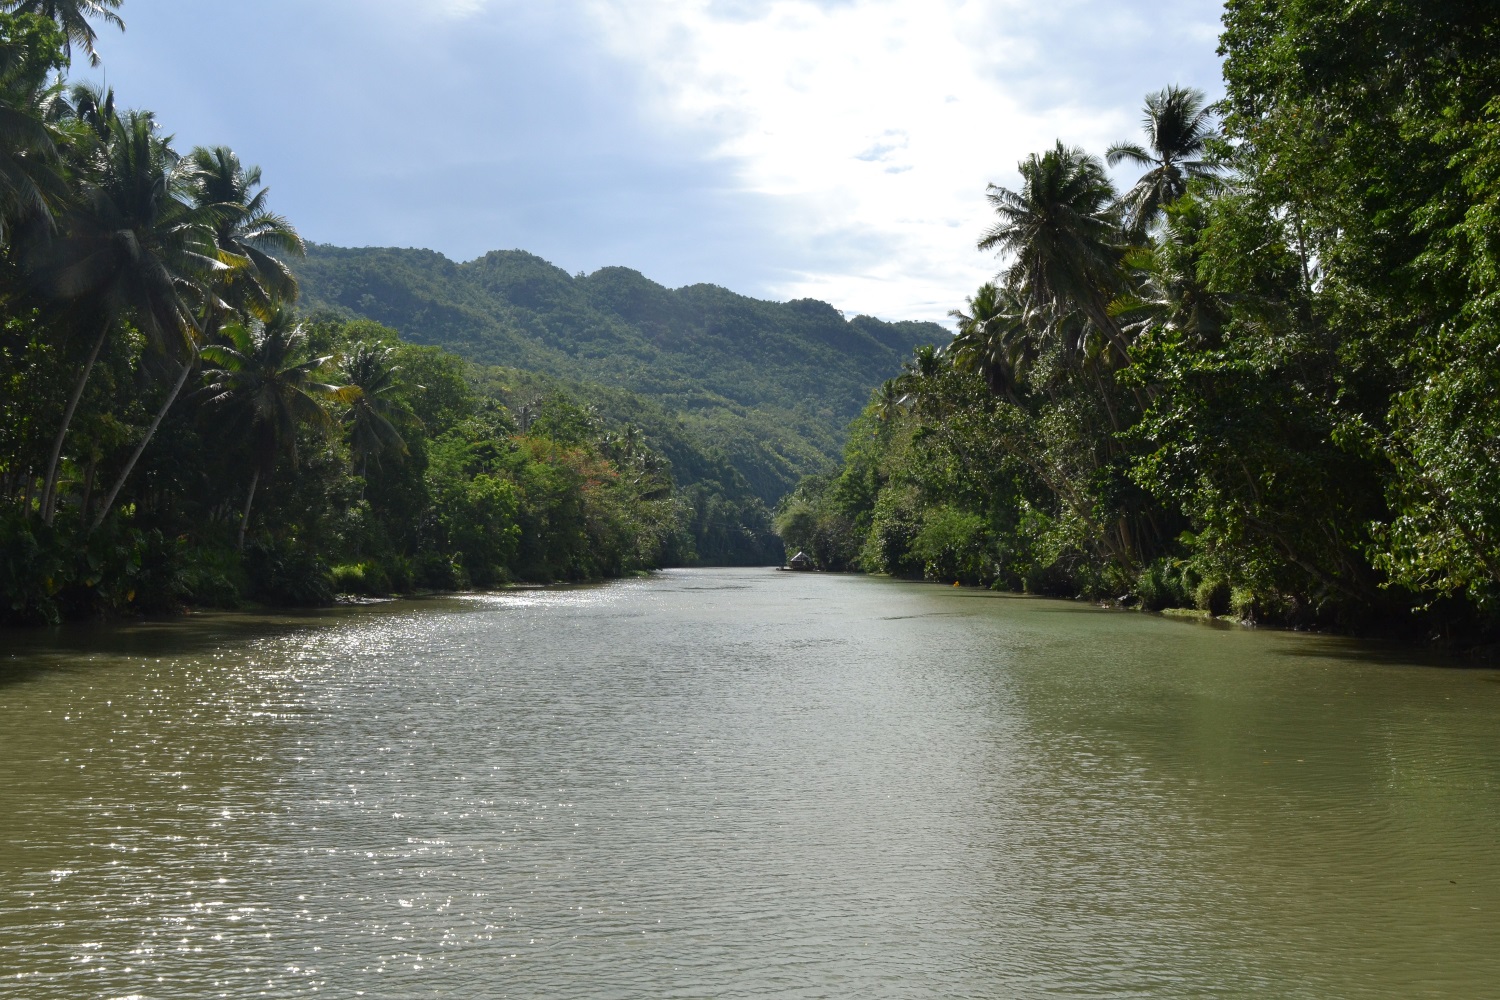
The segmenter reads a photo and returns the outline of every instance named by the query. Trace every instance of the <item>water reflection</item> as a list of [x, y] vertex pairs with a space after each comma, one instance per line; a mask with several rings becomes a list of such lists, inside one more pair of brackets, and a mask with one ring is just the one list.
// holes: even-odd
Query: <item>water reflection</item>
[[737, 571], [692, 571], [601, 587], [395, 604], [294, 618], [223, 618], [31, 640], [0, 661], [0, 754], [10, 765], [0, 783], [0, 997], [261, 995], [680, 996], [1479, 996], [1500, 978], [1500, 869], [1496, 675], [1351, 659], [1349, 645], [1309, 636], [1215, 630], [1063, 604], [862, 579]]

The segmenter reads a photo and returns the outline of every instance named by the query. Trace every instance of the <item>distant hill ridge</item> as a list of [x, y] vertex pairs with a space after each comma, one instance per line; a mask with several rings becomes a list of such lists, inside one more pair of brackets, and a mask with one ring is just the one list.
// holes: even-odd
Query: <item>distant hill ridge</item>
[[949, 336], [938, 324], [845, 317], [825, 302], [807, 299], [781, 303], [753, 299], [707, 283], [669, 289], [626, 267], [608, 267], [577, 277], [524, 250], [499, 251], [459, 264], [434, 251], [380, 248], [353, 249], [314, 245], [297, 265], [306, 309], [330, 309], [393, 326], [412, 342], [441, 346], [477, 362], [532, 370], [567, 379], [627, 389], [709, 422], [702, 429], [722, 444], [769, 503], [804, 475], [839, 459], [845, 428], [881, 382], [895, 374], [916, 345], [943, 342]]
[[[936, 323], [890, 323], [862, 315], [848, 321], [828, 303], [809, 299], [780, 303], [756, 300], [707, 283], [671, 290], [626, 267], [608, 267], [577, 277], [524, 250], [496, 251], [462, 265], [430, 250], [313, 248], [299, 267], [308, 304], [337, 307], [395, 327], [412, 339], [460, 350], [477, 361], [542, 370], [560, 376], [601, 380], [650, 395], [679, 395], [695, 400], [706, 390], [747, 406], [771, 400], [797, 406], [815, 392], [852, 420], [875, 384], [891, 376], [914, 347], [946, 336]], [[781, 377], [767, 381], [768, 370]]]

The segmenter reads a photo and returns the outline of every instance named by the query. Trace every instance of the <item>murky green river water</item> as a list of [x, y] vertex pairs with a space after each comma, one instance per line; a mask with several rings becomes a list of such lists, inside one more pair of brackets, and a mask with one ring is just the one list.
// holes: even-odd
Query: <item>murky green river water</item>
[[1325, 998], [1500, 997], [1500, 673], [1434, 668], [1329, 638], [1206, 627], [1059, 603], [866, 579], [747, 571], [688, 571], [595, 588], [392, 604], [291, 618], [229, 616], [55, 635], [4, 634], [0, 672], [0, 998], [403, 997], [1186, 997]]

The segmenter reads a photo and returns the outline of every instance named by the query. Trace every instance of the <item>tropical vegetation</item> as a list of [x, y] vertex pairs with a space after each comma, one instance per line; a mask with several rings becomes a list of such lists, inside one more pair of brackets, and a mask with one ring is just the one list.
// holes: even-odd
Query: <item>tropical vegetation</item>
[[1485, 4], [1424, 5], [1407, 0], [1228, 0], [1223, 17], [1224, 99], [1173, 85], [1145, 97], [1141, 131], [1096, 154], [1060, 141], [1019, 164], [1019, 184], [988, 188], [994, 223], [976, 239], [998, 272], [952, 314], [958, 333], [841, 315], [822, 302], [761, 303], [706, 285], [670, 291], [620, 267], [575, 277], [517, 250], [458, 265], [430, 252], [310, 247], [272, 207], [261, 173], [223, 146], [180, 151], [151, 112], [120, 107], [112, 91], [67, 83], [73, 58], [100, 59], [98, 27], [121, 26], [118, 0], [0, 0], [0, 619], [11, 622], [245, 602], [322, 603], [336, 592], [379, 593], [603, 577], [693, 561], [769, 563], [787, 544], [821, 565], [1306, 627], [1415, 631], [1446, 638], [1493, 636], [1500, 623], [1500, 21]]
[[[1229, 0], [1221, 43], [1227, 96], [1212, 107], [1194, 90], [1173, 86], [1146, 97], [1142, 138], [1112, 145], [1104, 160], [1062, 142], [1021, 162], [1018, 188], [990, 187], [995, 221], [978, 246], [1002, 254], [999, 275], [954, 312], [959, 333], [939, 349], [920, 349], [856, 420], [841, 470], [805, 480], [777, 511], [782, 536], [829, 569], [852, 568], [1301, 626], [1418, 631], [1441, 637], [1488, 635], [1500, 620], [1500, 80], [1500, 20], [1488, 4], [1429, 5], [1403, 0]], [[1106, 164], [1142, 171], [1121, 191]]]
[[886, 322], [867, 316], [846, 317], [821, 301], [766, 302], [705, 283], [671, 290], [626, 267], [609, 267], [577, 276], [523, 251], [498, 251], [458, 264], [433, 251], [315, 246], [292, 262], [306, 308], [375, 321], [398, 329], [413, 342], [443, 347], [478, 363], [514, 366], [577, 382], [603, 383], [625, 389], [675, 414], [691, 436], [718, 449], [764, 504], [773, 505], [805, 476], [839, 460], [848, 423], [859, 413], [871, 388], [895, 372], [916, 346], [946, 339], [937, 323]]
[[[302, 311], [294, 264], [307, 250], [291, 222], [272, 211], [260, 171], [221, 146], [181, 152], [151, 112], [120, 108], [113, 92], [65, 82], [74, 51], [97, 61], [95, 23], [120, 25], [117, 1], [48, 3], [12, 0], [0, 10], [0, 622], [47, 622], [69, 617], [170, 611], [189, 605], [318, 604], [341, 592], [371, 594], [597, 578], [704, 558], [769, 562], [778, 552], [766, 507], [715, 451], [689, 438], [643, 400], [507, 369], [483, 368], [437, 348], [405, 344], [392, 329], [348, 316]], [[680, 490], [661, 438], [676, 458], [714, 479], [713, 490]], [[619, 418], [600, 413], [593, 398], [606, 400]]]

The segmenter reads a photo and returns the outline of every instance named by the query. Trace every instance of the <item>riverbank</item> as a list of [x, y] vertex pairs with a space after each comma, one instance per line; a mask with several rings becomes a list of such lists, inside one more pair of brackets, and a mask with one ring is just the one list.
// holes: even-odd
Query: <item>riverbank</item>
[[1413, 615], [1377, 621], [1366, 619], [1356, 624], [1322, 621], [1311, 615], [1291, 619], [1269, 620], [1239, 611], [1230, 612], [1191, 606], [1152, 606], [1133, 593], [1114, 598], [1062, 593], [1035, 593], [994, 584], [985, 585], [961, 581], [926, 580], [886, 573], [851, 570], [834, 571], [814, 569], [803, 572], [890, 580], [940, 588], [956, 588], [1071, 603], [1124, 613], [1133, 613], [1219, 627], [1332, 636], [1390, 645], [1423, 656], [1452, 657], [1471, 665], [1487, 666], [1500, 663], [1500, 644], [1491, 628], [1454, 629], [1446, 633], [1432, 630], [1433, 620]]
[[119, 530], [100, 532], [82, 540], [63, 525], [42, 535], [53, 543], [38, 542], [36, 527], [27, 524], [0, 537], [0, 626], [55, 625], [67, 622], [173, 615], [199, 610], [329, 608], [341, 598], [398, 598], [456, 594], [472, 589], [498, 589], [633, 578], [661, 566], [623, 566], [610, 573], [574, 572], [559, 578], [515, 579], [492, 568], [478, 581], [471, 579], [459, 557], [431, 555], [417, 560], [401, 557], [332, 566], [299, 544], [257, 539], [242, 554], [227, 546], [198, 546], [185, 537], [169, 541], [158, 531]]

